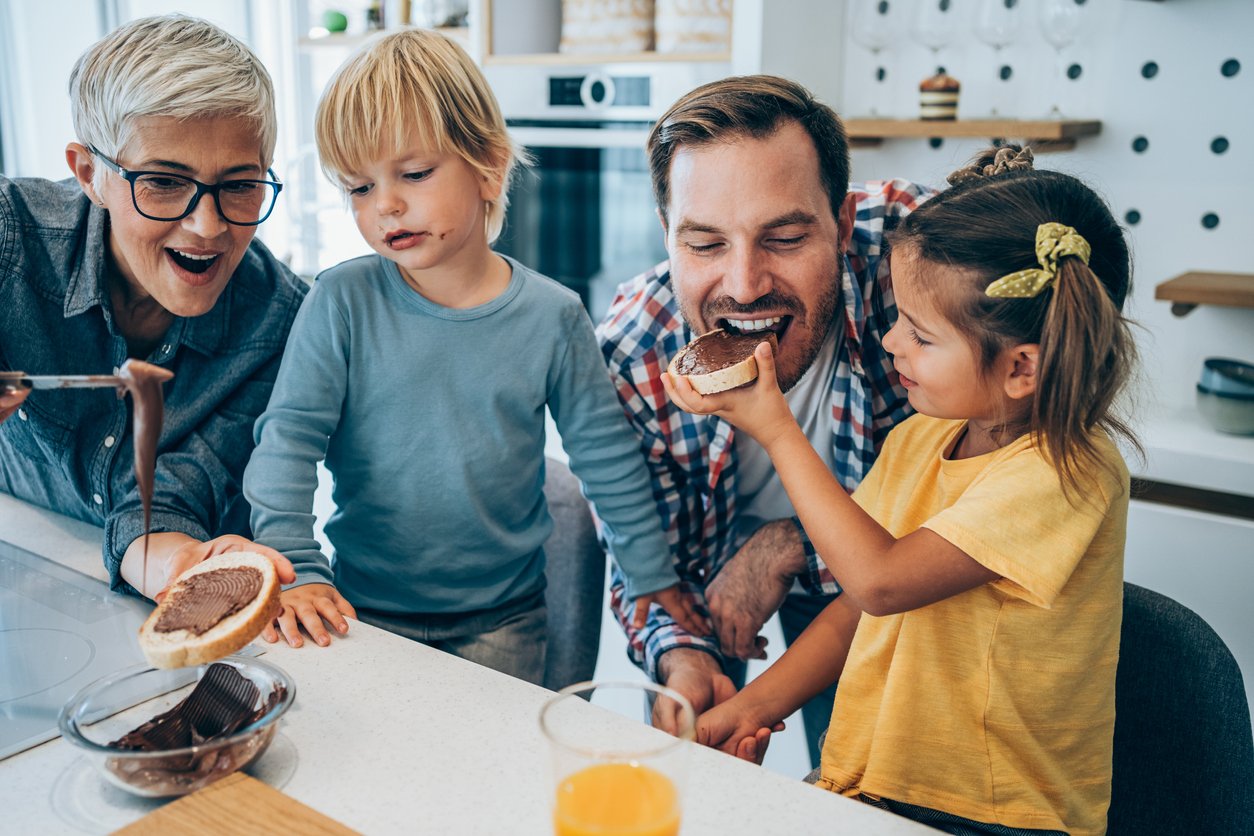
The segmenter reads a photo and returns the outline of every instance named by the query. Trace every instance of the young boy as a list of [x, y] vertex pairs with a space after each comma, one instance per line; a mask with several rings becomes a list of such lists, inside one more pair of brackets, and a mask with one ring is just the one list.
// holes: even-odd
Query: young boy
[[[590, 321], [576, 294], [489, 248], [503, 224], [509, 175], [519, 157], [483, 75], [456, 43], [428, 30], [405, 30], [376, 41], [340, 68], [318, 106], [315, 131], [324, 172], [344, 187], [357, 227], [376, 254], [346, 262], [321, 274], [298, 316], [269, 407], [255, 427], [258, 447], [244, 476], [256, 540], [283, 552], [296, 566], [297, 583], [284, 591], [279, 627], [291, 645], [299, 647], [301, 625], [321, 646], [330, 642], [322, 620], [346, 632], [346, 614], [533, 682], [542, 680], [545, 659], [544, 544], [552, 525], [543, 499], [545, 406], [552, 412], [575, 474], [582, 480], [628, 577], [641, 626], [652, 601], [704, 633], [706, 625], [680, 592], [637, 445], [609, 382]], [[335, 478], [335, 511], [325, 527], [336, 553], [332, 566], [314, 540], [312, 506], [318, 461], [324, 459]]]

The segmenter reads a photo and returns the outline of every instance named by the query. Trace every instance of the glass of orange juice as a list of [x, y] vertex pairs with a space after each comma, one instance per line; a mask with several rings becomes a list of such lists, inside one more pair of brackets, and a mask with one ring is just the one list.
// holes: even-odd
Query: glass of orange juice
[[[554, 776], [553, 817], [556, 836], [676, 836], [679, 831], [687, 757], [694, 735], [695, 716], [691, 704], [680, 693], [650, 682], [583, 682], [565, 688], [545, 703], [540, 714], [541, 729], [550, 743]], [[658, 709], [678, 718], [676, 737], [651, 727], [647, 720], [655, 703]]]

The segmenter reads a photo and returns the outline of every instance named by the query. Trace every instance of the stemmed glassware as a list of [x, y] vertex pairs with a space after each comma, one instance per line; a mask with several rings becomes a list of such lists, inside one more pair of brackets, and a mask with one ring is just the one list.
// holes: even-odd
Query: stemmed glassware
[[1053, 88], [1054, 92], [1049, 117], [1054, 120], [1063, 118], [1060, 100], [1067, 69], [1063, 54], [1064, 49], [1076, 41], [1084, 24], [1086, 0], [1040, 0], [1039, 13], [1039, 23], [1042, 34], [1046, 41], [1054, 47], [1056, 55], [1056, 68]]
[[994, 52], [995, 70], [997, 79], [993, 86], [993, 94], [990, 98], [990, 117], [997, 118], [1004, 115], [999, 104], [1003, 102], [1009, 78], [1002, 79], [1001, 74], [1003, 65], [1002, 50], [1013, 42], [1017, 36], [1020, 20], [1017, 10], [1019, 0], [980, 0], [974, 27], [975, 34], [984, 43], [993, 48]]
[[931, 50], [936, 71], [940, 70], [940, 51], [952, 42], [958, 30], [958, 19], [952, 8], [953, 4], [952, 0], [917, 0], [918, 4], [916, 16], [911, 31], [912, 37], [918, 42]]
[[[850, 28], [851, 39], [857, 44], [870, 51], [877, 75], [883, 68], [878, 59], [880, 52], [892, 43], [892, 30], [889, 16], [890, 0], [853, 0]], [[880, 117], [878, 102], [880, 96], [872, 95], [869, 108], [869, 116]]]

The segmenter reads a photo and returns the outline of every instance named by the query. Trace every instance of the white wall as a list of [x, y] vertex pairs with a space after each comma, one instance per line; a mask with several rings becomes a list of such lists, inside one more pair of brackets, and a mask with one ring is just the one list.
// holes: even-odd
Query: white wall
[[105, 31], [98, 4], [74, 0], [45, 0], [39, 3], [9, 2], [0, 5], [0, 41], [6, 53], [0, 73], [0, 92], [7, 106], [0, 110], [4, 123], [5, 174], [61, 179], [70, 175], [64, 156], [65, 145], [73, 138], [67, 91], [69, 73], [79, 54]]
[[[1246, 0], [1088, 0], [1092, 24], [1064, 54], [1067, 62], [1082, 66], [1080, 79], [1065, 82], [1064, 112], [1104, 122], [1100, 136], [1081, 140], [1073, 152], [1041, 155], [1037, 165], [1071, 172], [1098, 188], [1120, 219], [1130, 210], [1140, 211], [1141, 221], [1128, 229], [1136, 266], [1130, 313], [1144, 328], [1141, 342], [1147, 407], [1157, 413], [1191, 407], [1203, 357], [1223, 354], [1254, 362], [1254, 310], [1202, 306], [1185, 318], [1172, 317], [1167, 303], [1154, 301], [1154, 286], [1188, 269], [1254, 273], [1254, 255], [1247, 244], [1254, 222], [1254, 205], [1244, 193], [1254, 178], [1254, 5]], [[845, 96], [837, 107], [847, 116], [865, 115], [873, 98], [887, 91], [890, 113], [914, 116], [917, 84], [932, 68], [930, 53], [907, 37], [913, 2], [891, 0], [891, 10], [904, 40], [881, 53], [878, 63], [890, 70], [884, 82], [875, 82], [871, 53], [850, 43], [845, 50]], [[945, 140], [938, 149], [921, 140], [898, 140], [852, 154], [856, 178], [904, 177], [936, 185], [986, 143], [979, 140]], [[1004, 61], [1013, 67], [1010, 115], [1037, 119], [1045, 114], [1058, 62], [1036, 27], [1037, 0], [1019, 0], [1024, 19], [1019, 42], [1005, 49]], [[993, 51], [976, 40], [968, 23], [953, 47], [944, 49], [940, 59], [963, 84], [959, 116], [969, 118], [985, 116], [997, 84]], [[1222, 77], [1219, 66], [1229, 57], [1241, 61], [1241, 71], [1233, 78]], [[1210, 151], [1211, 140], [1220, 135], [1229, 139], [1229, 150], [1220, 156]], [[971, 13], [974, 0], [953, 0], [954, 14]], [[1140, 71], [1148, 60], [1159, 64], [1158, 75], [1146, 81]], [[1206, 212], [1219, 215], [1220, 225], [1208, 231], [1200, 223]], [[1138, 155], [1131, 146], [1138, 135], [1148, 139], [1148, 150]]]

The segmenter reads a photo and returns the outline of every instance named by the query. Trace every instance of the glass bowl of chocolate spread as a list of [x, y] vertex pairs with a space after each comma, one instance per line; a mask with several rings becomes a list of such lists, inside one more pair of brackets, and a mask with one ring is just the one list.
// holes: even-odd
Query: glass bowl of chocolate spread
[[84, 687], [63, 706], [58, 721], [63, 738], [85, 751], [107, 782], [131, 793], [146, 797], [169, 797], [191, 793], [254, 762], [265, 752], [278, 728], [279, 721], [295, 699], [295, 683], [283, 669], [257, 659], [234, 656], [195, 668], [157, 669], [142, 663], [102, 678]]

